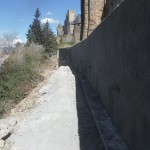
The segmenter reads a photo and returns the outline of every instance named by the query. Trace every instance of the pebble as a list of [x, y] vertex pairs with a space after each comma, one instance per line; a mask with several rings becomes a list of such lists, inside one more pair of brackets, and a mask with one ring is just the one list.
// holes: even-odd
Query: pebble
[[17, 123], [17, 121], [13, 119], [12, 118], [9, 122], [10, 127], [11, 126], [15, 126]]

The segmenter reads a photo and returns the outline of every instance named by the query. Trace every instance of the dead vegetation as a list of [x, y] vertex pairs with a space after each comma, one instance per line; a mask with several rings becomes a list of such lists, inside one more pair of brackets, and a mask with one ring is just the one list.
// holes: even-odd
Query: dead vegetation
[[53, 62], [52, 61], [47, 55], [48, 54], [44, 53], [44, 49], [42, 46], [36, 45], [32, 45], [28, 47], [20, 47], [13, 50], [10, 55], [8, 59], [5, 61], [0, 70], [0, 117], [2, 117], [10, 112], [10, 110], [16, 106], [21, 100], [28, 96], [31, 90], [37, 86], [40, 82], [44, 80], [44, 72], [43, 70], [51, 66]]

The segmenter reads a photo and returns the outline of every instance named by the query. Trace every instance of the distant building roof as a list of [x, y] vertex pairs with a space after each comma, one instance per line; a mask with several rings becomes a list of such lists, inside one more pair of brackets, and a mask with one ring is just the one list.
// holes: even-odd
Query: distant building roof
[[59, 22], [58, 27], [58, 28], [61, 27], [63, 27]]
[[81, 15], [79, 13], [74, 22], [74, 24], [81, 24]]
[[80, 24], [81, 24], [81, 15], [79, 13], [78, 15], [74, 21], [70, 23], [73, 25]]

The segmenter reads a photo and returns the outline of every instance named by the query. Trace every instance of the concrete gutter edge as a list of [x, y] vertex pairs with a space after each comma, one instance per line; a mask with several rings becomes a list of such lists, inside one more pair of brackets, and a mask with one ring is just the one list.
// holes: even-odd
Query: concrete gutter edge
[[119, 133], [117, 129], [113, 124], [107, 112], [105, 107], [104, 106], [101, 102], [99, 98], [97, 93], [91, 88], [87, 81], [83, 80], [81, 80], [81, 84], [83, 89], [84, 94], [90, 109], [92, 115], [97, 128], [97, 129], [102, 141], [105, 148], [105, 150], [117, 150], [115, 149], [122, 150], [129, 150], [129, 149], [123, 140]]

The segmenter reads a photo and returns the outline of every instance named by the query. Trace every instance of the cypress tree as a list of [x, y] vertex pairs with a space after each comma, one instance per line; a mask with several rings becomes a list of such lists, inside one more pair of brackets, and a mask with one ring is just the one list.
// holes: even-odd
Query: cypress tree
[[57, 46], [57, 44], [55, 36], [49, 24], [48, 19], [47, 22], [44, 24], [43, 29], [44, 40], [43, 45], [44, 46], [46, 51], [49, 52], [51, 52], [55, 50]]
[[37, 43], [35, 44], [43, 45], [45, 49], [46, 52], [51, 52], [55, 50], [57, 46], [56, 38], [52, 30], [48, 21], [47, 19], [47, 22], [43, 25], [42, 26], [40, 19], [39, 19], [41, 15], [40, 11], [38, 10], [40, 9], [37, 9], [34, 16], [35, 17], [32, 23], [29, 27], [27, 34], [26, 33], [27, 39], [27, 45], [29, 45], [31, 43]]
[[29, 26], [28, 33], [26, 34], [28, 42], [29, 43], [34, 42], [32, 43], [42, 44], [43, 40], [43, 36], [41, 23], [39, 17], [40, 19], [41, 14], [39, 8], [37, 8], [37, 9], [34, 16], [35, 17], [31, 25]]

